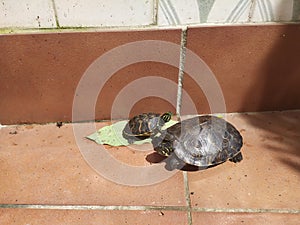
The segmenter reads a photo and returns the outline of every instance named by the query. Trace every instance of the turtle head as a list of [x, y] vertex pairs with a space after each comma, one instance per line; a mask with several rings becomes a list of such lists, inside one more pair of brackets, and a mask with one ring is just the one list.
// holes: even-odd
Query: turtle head
[[171, 120], [172, 114], [171, 112], [168, 112], [164, 113], [164, 114], [160, 116], [161, 120], [161, 121], [163, 124], [162, 125], [165, 123], [169, 122]]
[[153, 142], [154, 148], [155, 151], [159, 154], [165, 156], [169, 156], [174, 151], [173, 146], [171, 141], [163, 140], [162, 142], [160, 138], [154, 138]]

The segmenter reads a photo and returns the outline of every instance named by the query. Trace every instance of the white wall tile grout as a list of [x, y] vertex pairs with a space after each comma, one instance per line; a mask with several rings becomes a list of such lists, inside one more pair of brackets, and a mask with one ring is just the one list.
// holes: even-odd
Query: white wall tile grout
[[55, 2], [55, 0], [51, 0], [54, 13], [55, 20], [57, 28], [59, 28], [60, 27], [57, 14], [57, 10]]
[[154, 1], [153, 6], [154, 6], [153, 9], [153, 25], [157, 25], [158, 23], [158, 8], [159, 0], [152, 0]]
[[42, 28], [38, 28], [16, 27], [6, 27], [0, 28], [0, 35], [20, 34], [43, 33], [66, 33], [79, 32], [77, 33], [86, 32], [111, 32], [134, 31], [140, 31], [163, 30], [167, 30], [182, 29], [185, 27], [191, 28], [210, 27], [243, 26], [251, 26], [282, 25], [288, 25], [299, 24], [299, 22], [267, 22], [269, 23], [261, 22], [254, 22], [250, 23], [244, 22], [246, 23], [238, 23], [234, 24], [230, 23], [213, 23], [197, 24], [187, 25], [165, 26], [150, 25], [148, 26], [121, 26], [99, 27], [62, 27]]

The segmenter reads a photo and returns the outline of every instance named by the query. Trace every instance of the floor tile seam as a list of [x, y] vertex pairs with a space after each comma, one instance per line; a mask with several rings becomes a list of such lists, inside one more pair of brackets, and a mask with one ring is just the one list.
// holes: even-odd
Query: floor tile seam
[[[288, 113], [300, 113], [300, 109], [292, 109], [290, 110], [282, 110], [268, 111], [252, 112], [254, 111], [244, 112], [230, 112], [224, 113], [208, 114], [211, 115], [233, 116], [240, 115], [245, 115], [270, 114], [279, 113], [277, 114]], [[13, 128], [21, 126], [26, 126], [31, 125], [36, 126], [53, 125], [55, 126], [57, 122], [47, 122], [43, 123], [32, 123], [24, 124], [26, 123], [20, 124], [0, 124], [0, 129], [5, 128]], [[63, 122], [63, 124], [74, 125], [72, 124], [85, 123], [102, 123], [111, 122], [111, 120], [88, 120], [90, 121], [70, 122], [72, 121]]]
[[226, 213], [272, 213], [291, 214], [300, 214], [300, 209], [286, 209], [280, 208], [282, 209], [268, 208], [204, 208], [192, 207], [191, 211], [194, 212], [205, 212]]
[[148, 210], [157, 211], [187, 211], [189, 210], [187, 206], [150, 206], [144, 205], [146, 206], [140, 205], [131, 206], [129, 205], [66, 205], [44, 204], [0, 204], [0, 209], [35, 209], [56, 210], [89, 210], [110, 211], [114, 210], [125, 211], [144, 211]]
[[184, 211], [199, 212], [234, 213], [271, 213], [294, 214], [300, 214], [300, 209], [274, 209], [268, 208], [270, 209], [264, 208], [201, 208], [185, 206], [146, 206], [138, 205], [134, 206], [124, 205], [65, 205], [43, 204], [0, 204], [0, 209], [17, 208], [22, 209], [47, 209], [52, 210], [50, 209], [57, 210], [101, 210], [105, 211], [114, 210], [121, 210], [128, 211], [133, 210], [137, 211], [146, 210], [151, 210], [155, 211], [159, 210], [174, 211]]
[[188, 175], [186, 171], [183, 171], [184, 188], [185, 196], [187, 207], [188, 211], [187, 209], [188, 224], [191, 225], [192, 225], [192, 214], [191, 201], [189, 188]]
[[180, 117], [181, 111], [182, 96], [183, 86], [184, 73], [185, 61], [186, 50], [187, 40], [187, 27], [183, 27], [181, 31], [180, 53], [179, 64], [178, 76], [177, 91], [176, 113], [178, 117]]

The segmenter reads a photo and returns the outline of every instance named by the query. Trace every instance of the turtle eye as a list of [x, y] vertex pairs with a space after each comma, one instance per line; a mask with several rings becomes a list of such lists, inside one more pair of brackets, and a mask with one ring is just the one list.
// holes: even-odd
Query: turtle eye
[[160, 117], [162, 118], [164, 122], [166, 122], [170, 121], [172, 114], [169, 112], [165, 113]]

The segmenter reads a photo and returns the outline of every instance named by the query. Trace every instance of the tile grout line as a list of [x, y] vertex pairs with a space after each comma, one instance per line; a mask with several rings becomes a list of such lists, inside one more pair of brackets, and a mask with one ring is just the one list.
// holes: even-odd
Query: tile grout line
[[51, 0], [53, 9], [54, 10], [54, 14], [57, 28], [60, 28], [60, 24], [59, 23], [57, 10], [55, 2], [55, 0]]
[[158, 25], [158, 3], [159, 5], [158, 1], [160, 0], [153, 0], [153, 5], [154, 3], [153, 10], [153, 24], [151, 25]]
[[[300, 110], [298, 109], [293, 109], [289, 110], [284, 110], [270, 111], [252, 112], [251, 111], [247, 112], [240, 112], [222, 113], [210, 114], [208, 115], [227, 116], [246, 115], [268, 114], [278, 113], [295, 112], [300, 112]], [[36, 125], [40, 126], [49, 125], [54, 125], [57, 123], [55, 122], [46, 122], [44, 123], [28, 123], [12, 124], [4, 125], [0, 123], [0, 129], [12, 127], [22, 126], [31, 125]], [[74, 122], [66, 121], [62, 123], [66, 124], [71, 124], [88, 123], [109, 122], [112, 120], [88, 120], [86, 121], [82, 121]]]
[[[107, 26], [103, 27], [99, 26], [59, 26], [58, 16], [56, 22], [58, 27], [47, 27], [41, 28], [27, 27], [29, 28], [23, 27], [0, 27], [0, 35], [9, 35], [23, 33], [34, 33], [32, 34], [41, 33], [45, 33], [62, 32], [66, 33], [79, 32], [96, 32], [117, 31], [125, 32], [128, 31], [141, 31], [148, 30], [146, 31], [161, 30], [165, 30], [184, 29], [188, 25], [171, 25], [167, 26], [151, 25], [146, 25], [124, 26]], [[246, 26], [263, 26], [270, 25], [274, 26], [283, 25], [299, 25], [299, 22], [295, 21], [287, 21], [285, 22], [262, 22], [228, 23], [217, 23], [189, 24], [188, 27], [192, 28], [213, 27], [225, 27]]]
[[178, 83], [177, 98], [176, 107], [176, 111], [177, 117], [180, 117], [181, 113], [180, 114], [181, 109], [182, 97], [182, 93], [184, 74], [185, 57], [186, 53], [187, 35], [187, 26], [186, 26], [182, 28], [181, 37], [180, 56], [179, 66]]
[[192, 211], [197, 212], [208, 212], [225, 213], [223, 212], [230, 213], [273, 213], [290, 214], [300, 214], [300, 209], [275, 209], [269, 208], [271, 209], [257, 208], [193, 208]]
[[[205, 212], [212, 212], [221, 213], [225, 212], [230, 213], [270, 213], [293, 214], [300, 214], [300, 209], [280, 209], [248, 208], [196, 208], [192, 208], [190, 203], [188, 207], [184, 206], [139, 206], [113, 205], [109, 206], [99, 205], [62, 205], [40, 204], [0, 204], [0, 209], [7, 208], [15, 208], [34, 209], [38, 209], [61, 210], [105, 210], [109, 211], [112, 210], [150, 210], [157, 211], [155, 210], [178, 211], [182, 211]], [[188, 173], [184, 172], [184, 177], [186, 198], [187, 202], [190, 202], [189, 191], [187, 185], [187, 174]]]
[[0, 208], [11, 208], [36, 209], [57, 210], [101, 210], [105, 211], [118, 210], [125, 210], [129, 211], [140, 210], [151, 210], [156, 211], [156, 210], [177, 211], [187, 211], [187, 207], [185, 206], [136, 206], [116, 205], [112, 205], [108, 206], [102, 205], [60, 205], [40, 204], [0, 204]]
[[183, 171], [184, 184], [185, 196], [187, 207], [188, 210], [187, 211], [188, 225], [192, 225], [192, 213], [191, 209], [192, 211], [191, 203], [190, 194], [188, 182], [188, 175], [186, 171]]

